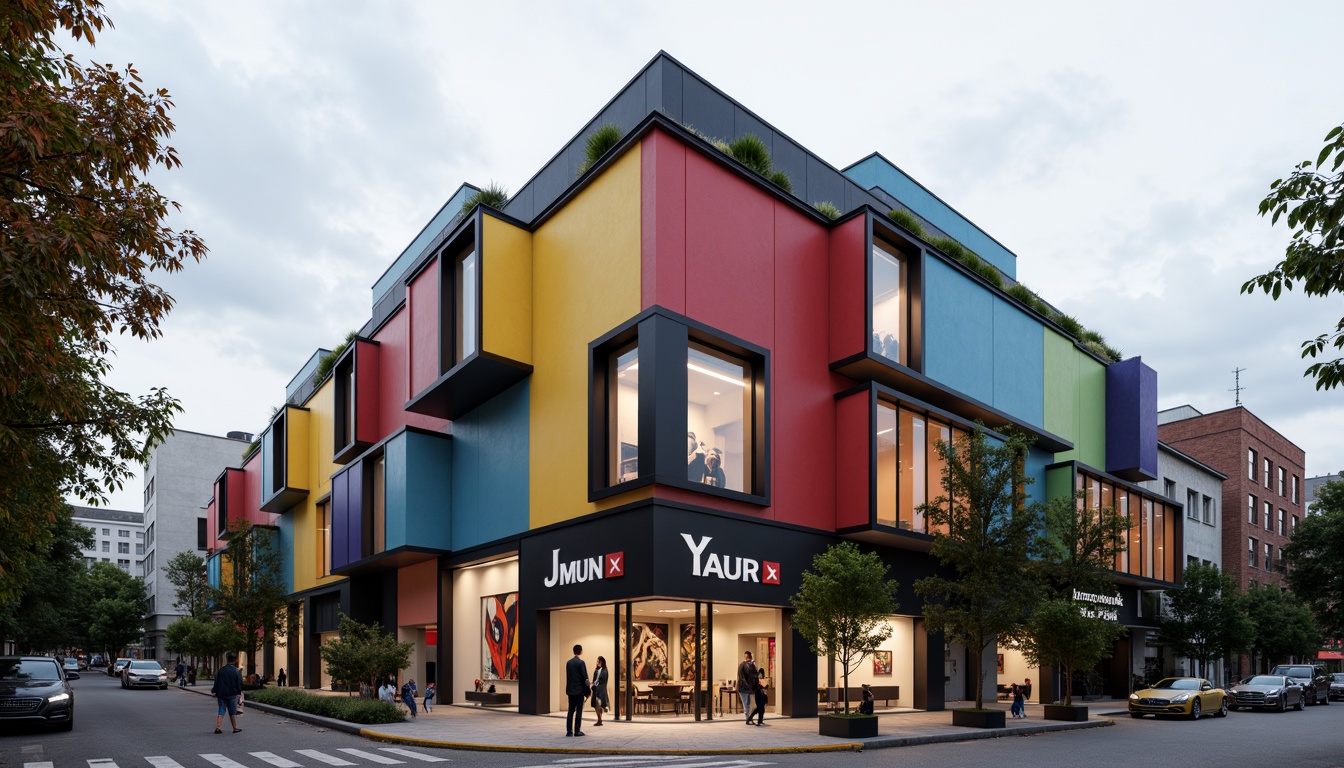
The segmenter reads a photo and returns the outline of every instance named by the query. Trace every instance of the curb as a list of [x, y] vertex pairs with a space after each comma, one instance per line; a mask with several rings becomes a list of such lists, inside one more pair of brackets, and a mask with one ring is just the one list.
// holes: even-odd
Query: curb
[[782, 747], [706, 749], [662, 749], [576, 748], [541, 746], [498, 745], [454, 742], [382, 733], [362, 728], [358, 733], [364, 737], [388, 743], [487, 752], [576, 754], [581, 755], [742, 755], [791, 754], [862, 751], [865, 745], [860, 742], [847, 742], [835, 744]]
[[1075, 723], [1061, 723], [1054, 725], [1019, 726], [1012, 729], [998, 729], [960, 733], [933, 734], [925, 736], [891, 737], [878, 737], [860, 744], [863, 749], [880, 749], [940, 743], [949, 743], [1051, 733], [1114, 726], [1114, 720], [1107, 718]]

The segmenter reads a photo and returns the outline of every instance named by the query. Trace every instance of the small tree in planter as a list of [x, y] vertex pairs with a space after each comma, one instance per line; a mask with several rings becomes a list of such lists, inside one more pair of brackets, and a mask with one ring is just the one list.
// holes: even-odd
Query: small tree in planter
[[898, 583], [886, 578], [888, 568], [875, 553], [862, 553], [853, 542], [842, 542], [815, 556], [811, 570], [804, 572], [801, 590], [789, 599], [794, 609], [793, 626], [806, 639], [813, 653], [825, 656], [834, 656], [843, 669], [845, 715], [849, 715], [848, 682], [850, 673], [893, 633], [888, 618], [899, 607], [894, 596]]
[[1026, 499], [1025, 486], [1033, 480], [1024, 473], [1024, 460], [1032, 438], [1013, 429], [1005, 430], [1003, 442], [992, 441], [981, 424], [954, 442], [939, 442], [936, 449], [943, 461], [942, 494], [920, 507], [932, 529], [942, 531], [934, 537], [931, 553], [952, 572], [921, 578], [914, 587], [926, 600], [923, 611], [929, 632], [942, 632], [948, 641], [964, 644], [969, 650], [971, 673], [976, 683], [976, 707], [961, 718], [954, 711], [954, 724], [974, 722], [985, 727], [1003, 727], [1003, 710], [984, 710], [984, 654], [989, 644], [1015, 630], [1038, 595], [1037, 580], [1022, 577], [1031, 565], [1030, 549], [1040, 516], [1039, 506]]
[[411, 643], [398, 641], [391, 634], [384, 634], [377, 623], [363, 624], [342, 613], [339, 617], [340, 639], [322, 645], [319, 650], [322, 660], [326, 662], [328, 674], [334, 679], [346, 683], [351, 694], [361, 690], [361, 684], [366, 684], [371, 692], [376, 687], [378, 678], [393, 675], [410, 665]]

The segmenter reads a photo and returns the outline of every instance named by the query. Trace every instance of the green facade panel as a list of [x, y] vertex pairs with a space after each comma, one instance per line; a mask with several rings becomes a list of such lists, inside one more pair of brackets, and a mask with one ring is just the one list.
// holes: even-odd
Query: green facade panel
[[1105, 426], [1106, 378], [1104, 365], [1078, 349], [1072, 341], [1047, 328], [1044, 335], [1044, 397], [1045, 429], [1075, 443], [1075, 449], [1055, 455], [1058, 461], [1075, 460], [1100, 468], [1105, 468]]

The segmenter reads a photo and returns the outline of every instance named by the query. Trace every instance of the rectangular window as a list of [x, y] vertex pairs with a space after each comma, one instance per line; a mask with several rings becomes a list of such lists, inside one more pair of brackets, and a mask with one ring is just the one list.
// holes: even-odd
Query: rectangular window
[[110, 552], [110, 541], [101, 541], [101, 552]]
[[1299, 480], [1298, 476], [1294, 474], [1291, 480], [1291, 499], [1294, 504], [1299, 504]]
[[1199, 494], [1193, 490], [1187, 490], [1186, 511], [1187, 518], [1198, 521], [1200, 514], [1199, 498]]
[[372, 550], [371, 554], [384, 552], [386, 548], [386, 518], [385, 495], [385, 456], [379, 456], [372, 464], [371, 502]]
[[1248, 548], [1249, 558], [1248, 563], [1250, 567], [1257, 567], [1257, 540], [1253, 538], [1248, 538]]
[[1263, 508], [1263, 520], [1264, 530], [1271, 531], [1273, 523], [1273, 505], [1271, 501], [1265, 501]]
[[197, 550], [205, 550], [208, 546], [207, 536], [208, 532], [207, 525], [207, 518], [202, 517], [198, 518], [197, 533]]
[[688, 481], [743, 492], [751, 491], [749, 479], [752, 434], [752, 370], [749, 362], [697, 343], [691, 343], [688, 350], [687, 373]]
[[1199, 563], [1199, 558], [1192, 556], [1187, 555], [1187, 568], [1198, 565]]
[[108, 528], [103, 528], [101, 534], [101, 535], [106, 536], [110, 536], [110, 529]]
[[329, 501], [318, 504], [317, 509], [317, 531], [316, 556], [317, 576], [322, 577], [330, 575], [331, 532], [331, 516], [330, 512], [331, 506]]
[[1281, 466], [1277, 468], [1277, 483], [1278, 493], [1281, 497], [1286, 496], [1286, 472], [1284, 467]]
[[117, 559], [117, 567], [125, 572], [129, 573], [130, 569], [130, 559]]
[[1203, 523], [1210, 525], [1216, 525], [1215, 514], [1212, 497], [1207, 496], [1203, 496], [1202, 501]]
[[117, 546], [117, 550], [118, 554], [130, 554], [130, 546], [129, 542], [118, 542]]
[[924, 414], [878, 401], [876, 442], [877, 464], [878, 524], [921, 533], [938, 533], [940, 529], [931, 529], [929, 522], [918, 507], [943, 494], [941, 485], [945, 464], [937, 449], [938, 444], [952, 442], [956, 432], [947, 424]]
[[454, 284], [455, 298], [454, 305], [455, 323], [454, 364], [462, 362], [477, 351], [479, 302], [478, 269], [478, 256], [473, 248], [464, 253], [455, 260], [454, 269]]
[[927, 470], [926, 453], [927, 445], [926, 424], [924, 416], [903, 408], [899, 412], [899, 437], [900, 447], [898, 457], [899, 467], [898, 490], [899, 506], [904, 527], [924, 532], [924, 518], [915, 512], [916, 508], [927, 501]]
[[144, 541], [145, 537], [145, 533], [142, 531], [136, 531], [135, 538], [139, 541]]
[[141, 556], [145, 554], [144, 544], [137, 543], [135, 547], [135, 554]]
[[[609, 373], [608, 392], [613, 393], [610, 399], [609, 428], [609, 454], [611, 461], [608, 477], [611, 485], [638, 478], [638, 426], [639, 398], [638, 393], [639, 373], [638, 346], [630, 346], [613, 354], [608, 369]], [[688, 456], [693, 456], [697, 441], [696, 436], [688, 434]]]
[[1291, 527], [1290, 532], [1294, 534], [1298, 523], [1298, 516], [1294, 514], [1291, 518]]
[[1253, 481], [1257, 479], [1257, 452], [1253, 449], [1248, 449], [1248, 479]]
[[1267, 457], [1262, 460], [1263, 472], [1263, 482], [1264, 488], [1269, 489], [1271, 488], [1271, 460]]
[[907, 297], [908, 293], [906, 260], [899, 250], [881, 241], [873, 241], [871, 262], [872, 352], [902, 365], [908, 364], [908, 324]]
[[1248, 523], [1252, 525], [1258, 525], [1258, 499], [1253, 495], [1248, 495]]
[[1176, 489], [1176, 483], [1172, 480], [1168, 478], [1164, 478], [1163, 495], [1169, 498], [1175, 499]]
[[877, 406], [875, 446], [877, 474], [876, 483], [877, 503], [876, 518], [879, 525], [898, 527], [897, 477], [899, 472], [897, 422], [897, 408], [879, 400]]
[[129, 530], [124, 529], [120, 529], [118, 532], [118, 538], [129, 538], [130, 534]]
[[1283, 508], [1278, 510], [1277, 525], [1277, 531], [1280, 536], [1287, 536], [1286, 521], [1286, 512]]
[[1263, 566], [1265, 570], [1271, 570], [1274, 564], [1273, 555], [1273, 545], [1269, 543], [1263, 543], [1264, 555]]

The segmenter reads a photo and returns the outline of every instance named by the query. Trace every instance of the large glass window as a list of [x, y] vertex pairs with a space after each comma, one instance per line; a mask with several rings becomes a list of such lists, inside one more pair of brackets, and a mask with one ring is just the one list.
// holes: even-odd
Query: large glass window
[[1076, 489], [1085, 494], [1079, 503], [1090, 509], [1111, 508], [1130, 521], [1127, 539], [1115, 558], [1115, 568], [1118, 572], [1155, 579], [1174, 580], [1176, 567], [1175, 550], [1179, 518], [1174, 508], [1158, 498], [1151, 498], [1132, 492], [1120, 485], [1080, 471], [1076, 479]]
[[738, 491], [749, 490], [744, 459], [750, 455], [752, 378], [750, 363], [699, 344], [691, 343], [688, 350], [687, 373], [688, 481]]
[[879, 401], [875, 442], [877, 457], [877, 524], [922, 533], [936, 533], [919, 507], [943, 494], [942, 479], [945, 463], [937, 452], [937, 443], [953, 441], [955, 432], [949, 425], [919, 412]]
[[613, 354], [613, 363], [609, 365], [610, 379], [608, 391], [612, 393], [609, 418], [610, 440], [609, 454], [612, 464], [608, 473], [610, 485], [638, 478], [638, 383], [639, 379], [638, 348], [632, 346]]
[[330, 502], [322, 502], [317, 505], [316, 576], [321, 577], [330, 575], [331, 529]]
[[384, 552], [386, 548], [386, 516], [385, 493], [385, 456], [380, 456], [373, 462], [372, 471], [372, 516], [373, 536], [372, 540], [374, 553]]
[[1281, 466], [1277, 468], [1277, 483], [1278, 493], [1281, 497], [1286, 495], [1287, 490], [1286, 487], [1286, 473], [1284, 468]]
[[1257, 498], [1253, 495], [1248, 495], [1248, 523], [1252, 525], [1258, 524], [1258, 503]]
[[1253, 449], [1248, 449], [1248, 479], [1253, 480], [1257, 479], [1256, 471], [1257, 467], [1257, 452]]
[[454, 266], [455, 272], [454, 286], [455, 294], [455, 325], [454, 364], [461, 362], [477, 351], [477, 342], [479, 331], [477, 322], [479, 301], [478, 288], [478, 256], [474, 249], [465, 253], [457, 259]]
[[898, 250], [879, 240], [872, 245], [871, 272], [872, 351], [902, 365], [907, 364], [908, 328], [907, 298], [908, 294], [906, 261]]

